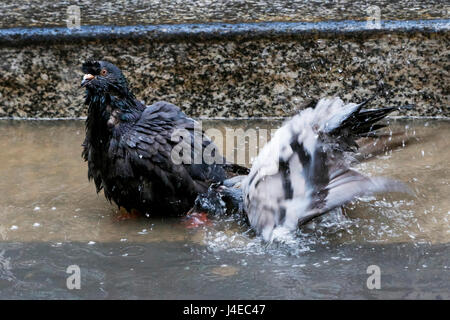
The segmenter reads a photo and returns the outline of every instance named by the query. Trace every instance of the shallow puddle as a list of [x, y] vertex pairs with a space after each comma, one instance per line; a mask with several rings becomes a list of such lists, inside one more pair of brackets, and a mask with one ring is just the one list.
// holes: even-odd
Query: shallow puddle
[[[367, 159], [356, 167], [367, 174], [393, 177], [408, 184], [416, 195], [388, 194], [358, 199], [345, 207], [345, 217], [328, 216], [302, 227], [292, 241], [267, 245], [257, 238], [241, 218], [232, 216], [211, 217], [211, 224], [197, 228], [187, 228], [182, 218], [142, 218], [117, 222], [117, 207], [108, 203], [102, 194], [96, 195], [94, 186], [87, 181], [87, 167], [81, 158], [81, 143], [84, 137], [84, 121], [4, 121], [0, 122], [0, 298], [247, 298], [251, 299], [262, 298], [449, 298], [450, 218], [450, 122], [443, 120], [392, 120], [384, 138], [365, 140], [361, 153]], [[256, 132], [258, 145], [237, 137], [235, 146], [227, 146], [216, 140], [231, 160], [233, 151], [252, 150], [245, 158], [248, 164], [273, 129], [282, 123], [277, 120], [225, 121], [209, 120], [203, 122], [204, 129], [214, 128], [226, 135], [227, 130], [243, 129], [244, 134], [251, 135]], [[68, 290], [66, 286], [66, 267], [74, 264], [80, 266], [82, 290]], [[379, 265], [382, 275], [381, 290], [369, 290], [366, 285], [367, 275], [366, 270], [369, 265]]]

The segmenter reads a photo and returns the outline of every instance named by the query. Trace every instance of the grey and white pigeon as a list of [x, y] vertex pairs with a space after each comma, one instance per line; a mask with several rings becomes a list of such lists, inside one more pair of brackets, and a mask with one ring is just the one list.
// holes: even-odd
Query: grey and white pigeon
[[383, 192], [409, 192], [407, 186], [400, 182], [385, 177], [368, 177], [351, 168], [358, 146], [355, 140], [370, 135], [385, 125], [375, 123], [399, 107], [391, 107], [369, 110], [363, 108], [371, 99], [359, 104], [352, 103], [346, 104], [339, 98], [321, 99], [314, 108], [307, 108], [287, 121], [274, 135], [270, 142], [262, 149], [252, 165], [250, 172], [241, 183], [243, 203], [243, 208], [248, 217], [249, 223], [265, 240], [270, 241], [279, 235], [289, 233], [310, 220], [345, 204], [359, 196]]

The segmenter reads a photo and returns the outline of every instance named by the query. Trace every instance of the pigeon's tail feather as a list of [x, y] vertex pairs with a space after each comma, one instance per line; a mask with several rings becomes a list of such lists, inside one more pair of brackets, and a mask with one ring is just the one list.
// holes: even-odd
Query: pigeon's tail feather
[[242, 175], [246, 175], [248, 174], [250, 170], [246, 167], [237, 164], [231, 163], [225, 163], [223, 167], [228, 174], [229, 176]]
[[210, 186], [207, 192], [197, 196], [192, 211], [197, 212], [206, 212], [213, 215], [231, 214], [238, 213], [243, 213], [243, 204], [241, 184], [243, 179], [247, 176], [239, 175], [231, 178], [227, 179], [220, 183], [215, 183]]
[[333, 130], [330, 134], [335, 135], [340, 133], [346, 130], [350, 133], [359, 136], [364, 136], [373, 132], [381, 128], [386, 126], [381, 124], [375, 124], [384, 118], [389, 114], [394, 111], [399, 110], [409, 110], [413, 108], [413, 105], [408, 105], [397, 107], [387, 107], [379, 109], [367, 109], [363, 110], [360, 108], [364, 105], [369, 101], [366, 101], [357, 106], [361, 107], [358, 108], [344, 120], [341, 123], [338, 127]]
[[383, 177], [368, 177], [353, 170], [349, 170], [331, 180], [325, 189], [327, 195], [324, 201], [319, 203], [317, 207], [314, 201], [312, 201], [310, 207], [299, 217], [298, 224], [301, 225], [316, 217], [348, 203], [358, 197], [382, 193], [392, 192], [399, 193], [406, 193], [412, 195], [414, 194], [410, 188], [405, 184], [399, 181]]

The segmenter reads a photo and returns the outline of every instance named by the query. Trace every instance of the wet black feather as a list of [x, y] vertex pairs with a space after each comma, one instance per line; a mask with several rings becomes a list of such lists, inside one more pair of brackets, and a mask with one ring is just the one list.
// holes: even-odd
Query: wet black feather
[[[128, 210], [135, 209], [144, 214], [173, 215], [186, 213], [193, 205], [197, 195], [206, 192], [212, 183], [222, 182], [225, 178], [247, 170], [239, 166], [223, 163], [175, 164], [171, 158], [171, 151], [178, 141], [172, 141], [172, 133], [178, 129], [186, 129], [194, 137], [195, 121], [187, 116], [175, 105], [165, 102], [159, 102], [147, 107], [133, 95], [123, 74], [117, 67], [107, 61], [88, 61], [82, 65], [82, 72], [95, 76], [86, 85], [86, 98], [85, 102], [88, 106], [88, 116], [86, 122], [86, 136], [83, 145], [82, 157], [88, 164], [88, 177], [93, 180], [99, 193], [102, 189], [107, 199]], [[202, 135], [201, 144], [202, 150], [213, 142]], [[194, 138], [189, 142], [193, 148]]]

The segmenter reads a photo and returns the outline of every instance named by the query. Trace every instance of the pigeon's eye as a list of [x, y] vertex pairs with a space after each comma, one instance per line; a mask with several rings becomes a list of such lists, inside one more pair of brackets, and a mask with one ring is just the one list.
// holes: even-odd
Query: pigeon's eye
[[100, 73], [102, 76], [106, 76], [108, 72], [107, 71], [106, 69], [102, 69]]

